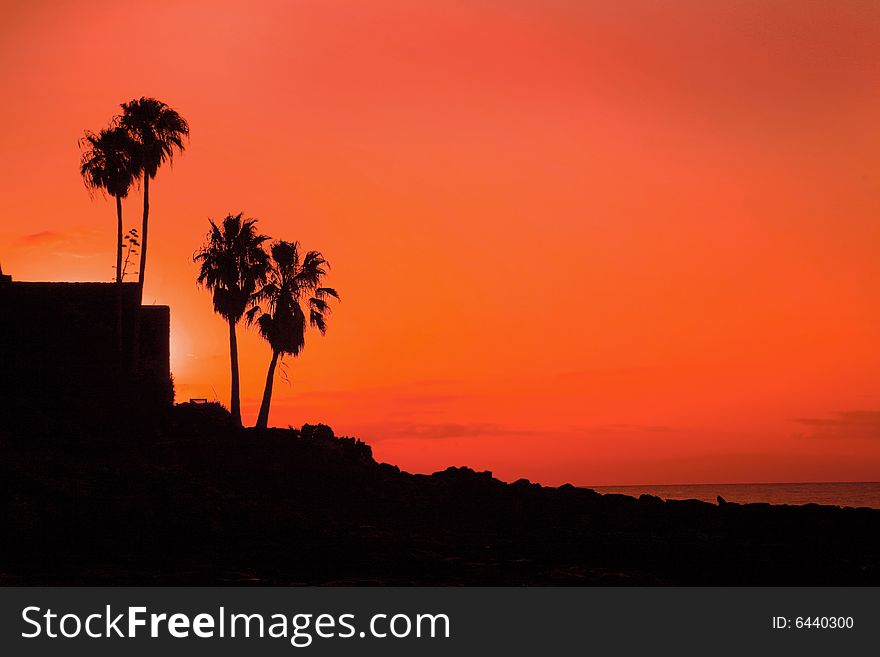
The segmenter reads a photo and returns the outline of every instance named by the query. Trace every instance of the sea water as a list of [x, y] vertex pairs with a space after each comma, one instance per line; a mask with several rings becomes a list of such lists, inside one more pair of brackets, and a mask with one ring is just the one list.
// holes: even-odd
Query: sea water
[[741, 503], [763, 502], [778, 504], [798, 505], [812, 503], [827, 505], [880, 508], [880, 482], [869, 482], [847, 483], [777, 483], [721, 484], [654, 485], [634, 486], [588, 486], [600, 493], [618, 493], [637, 497], [642, 494], [653, 495], [665, 499], [696, 499], [714, 503], [720, 495], [725, 501]]

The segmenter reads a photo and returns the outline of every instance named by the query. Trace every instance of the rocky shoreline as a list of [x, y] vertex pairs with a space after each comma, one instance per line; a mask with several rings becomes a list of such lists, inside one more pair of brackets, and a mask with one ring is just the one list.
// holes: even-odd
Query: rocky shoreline
[[64, 447], [6, 441], [0, 448], [0, 583], [7, 585], [175, 585], [880, 585], [880, 510], [812, 505], [722, 504], [598, 493], [573, 486], [545, 487], [522, 480], [509, 484], [463, 466], [427, 475], [413, 475], [374, 461], [369, 446], [352, 438], [335, 438], [328, 427], [307, 425], [301, 430], [236, 430], [215, 419], [208, 421], [189, 411], [177, 411], [175, 421], [158, 436], [132, 441], [68, 441]]

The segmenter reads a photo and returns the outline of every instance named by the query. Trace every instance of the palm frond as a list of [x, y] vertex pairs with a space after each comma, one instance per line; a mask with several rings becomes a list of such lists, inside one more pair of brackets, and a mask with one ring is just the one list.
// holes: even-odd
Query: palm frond
[[320, 287], [315, 289], [314, 293], [317, 298], [322, 299], [326, 296], [332, 297], [340, 301], [340, 296], [334, 288], [324, 287]]
[[310, 309], [310, 324], [314, 327], [318, 329], [322, 335], [326, 333], [326, 319], [323, 312], [316, 311], [315, 309]]
[[250, 304], [254, 303], [266, 282], [269, 271], [269, 259], [262, 245], [269, 238], [258, 233], [256, 229], [257, 219], [243, 219], [243, 213], [227, 215], [220, 223], [209, 218], [209, 228], [204, 245], [192, 257], [200, 266], [196, 284], [212, 290], [215, 311], [225, 318], [236, 322], [240, 320]]
[[254, 304], [245, 314], [245, 320], [247, 325], [250, 326], [258, 321], [258, 316], [262, 311], [261, 307]]
[[[308, 251], [302, 257], [299, 243], [280, 240], [272, 243], [269, 250], [271, 256], [266, 283], [251, 297], [254, 303], [264, 304], [267, 309], [258, 321], [262, 337], [267, 340], [276, 352], [296, 355], [304, 348], [306, 327], [310, 325], [325, 334], [327, 327], [327, 317], [330, 313], [329, 298], [340, 298], [335, 289], [321, 286], [329, 266], [321, 253], [317, 251]], [[303, 310], [302, 303], [308, 303], [308, 317]]]
[[183, 152], [190, 135], [189, 124], [180, 114], [165, 103], [153, 98], [142, 97], [121, 105], [123, 113], [115, 119], [116, 123], [128, 133], [137, 145], [137, 162], [139, 170], [151, 177], [155, 177], [158, 168], [166, 161], [172, 162], [175, 154]]
[[98, 134], [87, 130], [78, 142], [83, 151], [80, 162], [80, 173], [89, 192], [99, 191], [115, 197], [125, 198], [139, 173], [134, 162], [134, 149], [133, 142], [125, 131], [117, 127], [103, 128]]

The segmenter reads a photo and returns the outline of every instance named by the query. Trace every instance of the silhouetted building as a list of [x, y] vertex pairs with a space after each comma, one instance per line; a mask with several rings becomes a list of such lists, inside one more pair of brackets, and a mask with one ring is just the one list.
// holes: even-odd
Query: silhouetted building
[[0, 429], [16, 430], [78, 433], [80, 428], [92, 431], [135, 430], [174, 402], [170, 370], [169, 345], [170, 312], [168, 306], [141, 306], [136, 283], [123, 283], [120, 291], [115, 283], [19, 282], [0, 274]]

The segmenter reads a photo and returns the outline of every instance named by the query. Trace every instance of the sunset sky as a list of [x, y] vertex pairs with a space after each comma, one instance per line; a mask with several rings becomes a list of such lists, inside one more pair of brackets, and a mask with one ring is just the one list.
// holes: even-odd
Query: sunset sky
[[[880, 3], [838, 0], [765, 2], [526, 0], [225, 1], [187, 2], [4, 2], [0, 43], [0, 124], [0, 265], [17, 280], [112, 280], [116, 215], [112, 200], [89, 196], [77, 171], [82, 130], [102, 128], [123, 102], [145, 94], [165, 100], [189, 120], [193, 135], [188, 150], [151, 183], [151, 226], [145, 300], [172, 306], [172, 363], [178, 400], [201, 396], [229, 403], [228, 336], [205, 291], [196, 288], [193, 257], [212, 219], [243, 210], [268, 234], [321, 250], [333, 266], [328, 282], [341, 292], [326, 338], [311, 332], [302, 356], [285, 364], [290, 383], [277, 381], [270, 423], [281, 426], [321, 421], [370, 443], [377, 458], [420, 473], [465, 464], [509, 480], [588, 484], [878, 480], [880, 458]], [[244, 421], [254, 421], [271, 353], [253, 331], [240, 330]], [[125, 202], [126, 228], [140, 226], [141, 198], [138, 190]]]

